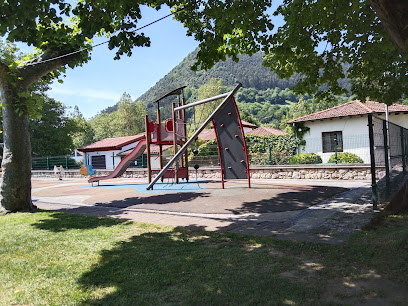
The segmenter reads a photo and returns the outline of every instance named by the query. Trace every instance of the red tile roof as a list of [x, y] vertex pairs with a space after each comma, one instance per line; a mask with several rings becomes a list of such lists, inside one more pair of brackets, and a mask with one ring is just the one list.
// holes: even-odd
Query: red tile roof
[[142, 133], [132, 136], [117, 137], [113, 138], [108, 138], [104, 139], [83, 147], [79, 148], [78, 151], [86, 152], [103, 151], [116, 150], [120, 150], [125, 146], [132, 143], [144, 138], [145, 137], [145, 133]]
[[286, 135], [287, 133], [287, 132], [277, 129], [270, 127], [264, 126], [262, 126], [258, 128], [248, 132], [245, 134], [252, 135], [262, 136], [271, 135]]
[[214, 129], [204, 129], [197, 137], [203, 141], [208, 141], [212, 140], [216, 138], [215, 134]]
[[[356, 100], [340, 105], [318, 112], [304, 116], [288, 121], [288, 123], [302, 122], [335, 118], [350, 116], [362, 115], [372, 113], [385, 113], [385, 104], [373, 101], [362, 102], [359, 100]], [[394, 104], [388, 107], [390, 113], [401, 112], [408, 112], [408, 105]]]
[[245, 127], [252, 128], [256, 128], [258, 127], [254, 124], [241, 120], [242, 126]]

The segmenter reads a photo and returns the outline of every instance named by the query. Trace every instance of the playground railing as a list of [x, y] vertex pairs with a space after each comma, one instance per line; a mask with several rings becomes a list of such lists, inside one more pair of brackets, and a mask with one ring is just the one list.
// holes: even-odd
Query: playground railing
[[32, 164], [31, 169], [34, 170], [53, 170], [55, 165], [56, 166], [58, 167], [61, 166], [65, 169], [79, 169], [81, 168], [81, 164], [77, 163], [72, 157], [68, 155], [63, 155], [65, 156], [55, 156], [37, 157], [33, 157], [32, 160]]

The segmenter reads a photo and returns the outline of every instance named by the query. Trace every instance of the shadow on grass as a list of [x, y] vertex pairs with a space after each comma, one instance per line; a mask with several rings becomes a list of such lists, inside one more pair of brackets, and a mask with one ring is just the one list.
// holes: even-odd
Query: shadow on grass
[[53, 232], [62, 232], [73, 229], [92, 229], [100, 227], [109, 227], [128, 222], [129, 221], [110, 218], [95, 218], [97, 217], [90, 218], [89, 216], [72, 214], [60, 212], [55, 212], [50, 215], [51, 219], [47, 218], [40, 221], [31, 225], [37, 228]]
[[220, 304], [303, 304], [315, 301], [321, 290], [314, 281], [305, 283], [283, 276], [283, 272], [291, 270], [300, 263], [295, 258], [273, 253], [269, 248], [258, 243], [262, 238], [241, 238], [231, 234], [208, 233], [203, 231], [175, 228], [172, 232], [146, 233], [118, 243], [113, 249], [103, 251], [99, 262], [79, 279], [79, 283], [89, 290], [98, 292], [98, 299], [83, 301], [87, 305], [113, 304], [130, 305], [186, 304], [191, 305]]

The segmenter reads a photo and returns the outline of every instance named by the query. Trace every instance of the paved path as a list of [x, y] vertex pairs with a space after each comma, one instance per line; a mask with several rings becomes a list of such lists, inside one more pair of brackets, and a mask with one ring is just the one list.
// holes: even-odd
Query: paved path
[[309, 241], [321, 241], [331, 243], [341, 243], [352, 233], [368, 223], [375, 214], [369, 201], [369, 182], [364, 182], [309, 180], [253, 180], [251, 189], [246, 188], [246, 184], [241, 181], [229, 181], [224, 191], [216, 181], [179, 185], [162, 184], [153, 191], [146, 192], [144, 180], [124, 179], [104, 182], [104, 186], [92, 187], [84, 180], [75, 179], [59, 181], [55, 179], [33, 179], [33, 202], [42, 209], [111, 217], [165, 225], [193, 227], [211, 231], [224, 231]]

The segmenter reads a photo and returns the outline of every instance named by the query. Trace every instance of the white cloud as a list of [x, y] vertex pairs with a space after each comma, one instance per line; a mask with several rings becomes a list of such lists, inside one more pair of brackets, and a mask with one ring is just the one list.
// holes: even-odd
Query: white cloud
[[49, 93], [52, 95], [61, 96], [65, 96], [65, 98], [73, 97], [71, 98], [76, 101], [78, 97], [87, 99], [88, 100], [107, 100], [111, 101], [115, 103], [119, 100], [122, 94], [121, 92], [109, 91], [110, 90], [95, 89], [87, 88], [89, 89], [77, 88], [73, 89], [68, 86], [55, 86]]

